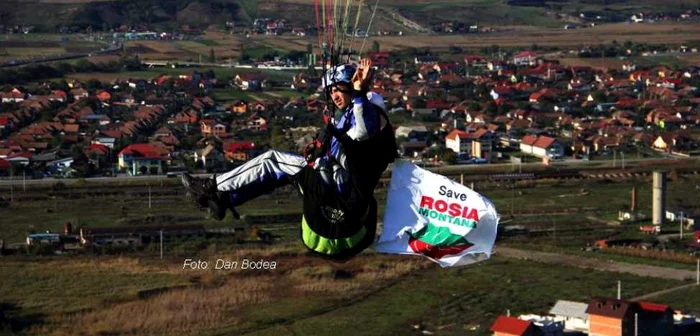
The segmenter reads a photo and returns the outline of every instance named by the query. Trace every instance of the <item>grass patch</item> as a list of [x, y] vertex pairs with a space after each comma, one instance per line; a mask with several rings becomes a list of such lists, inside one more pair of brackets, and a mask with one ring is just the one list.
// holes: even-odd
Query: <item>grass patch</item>
[[195, 41], [198, 43], [207, 46], [218, 46], [221, 44], [211, 39], [202, 39]]
[[[632, 296], [678, 285], [676, 281], [649, 279], [639, 277], [583, 270], [567, 267], [553, 268], [542, 264], [497, 258], [491, 261], [465, 268], [448, 270], [429, 267], [355, 304], [333, 310], [329, 312], [298, 320], [286, 327], [296, 334], [311, 334], [321, 326], [337, 335], [377, 335], [410, 334], [413, 324], [422, 324], [429, 332], [439, 330], [442, 335], [461, 335], [467, 332], [478, 335], [490, 335], [488, 328], [499, 314], [505, 314], [505, 309], [510, 309], [512, 314], [537, 313], [547, 312], [558, 299], [585, 301], [594, 296], [614, 296], [618, 279], [626, 284], [626, 296]], [[275, 329], [257, 332], [252, 335], [273, 335]], [[494, 291], [494, 279], [499, 283]], [[356, 329], [356, 325], [362, 325], [363, 329]], [[576, 282], [579, 286], [569, 286]]]
[[13, 303], [21, 306], [24, 313], [56, 314], [68, 313], [97, 308], [106, 303], [137, 299], [139, 291], [186, 284], [188, 278], [165, 273], [151, 272], [136, 260], [128, 258], [111, 258], [107, 259], [91, 258], [80, 258], [67, 260], [63, 256], [31, 260], [17, 259], [4, 260], [0, 268], [4, 284], [0, 287], [0, 295], [5, 303]]
[[669, 305], [676, 309], [686, 309], [695, 314], [700, 314], [700, 286], [693, 286], [688, 288], [683, 289], [659, 296], [655, 297], [653, 301], [656, 302]]

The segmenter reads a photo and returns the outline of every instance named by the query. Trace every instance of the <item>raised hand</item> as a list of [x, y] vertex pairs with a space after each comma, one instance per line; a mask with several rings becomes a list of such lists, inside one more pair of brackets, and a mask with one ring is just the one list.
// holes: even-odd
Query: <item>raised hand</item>
[[359, 91], [368, 90], [374, 75], [374, 70], [372, 67], [372, 60], [365, 58], [360, 61], [360, 65], [351, 80], [354, 90]]

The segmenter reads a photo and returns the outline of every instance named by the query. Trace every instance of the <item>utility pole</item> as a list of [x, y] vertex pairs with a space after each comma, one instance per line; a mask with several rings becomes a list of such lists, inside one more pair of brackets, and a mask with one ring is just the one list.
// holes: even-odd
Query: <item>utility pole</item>
[[511, 204], [511, 217], [515, 216], [514, 215], [514, 202], [515, 184], [515, 180], [513, 180], [512, 187], [511, 186], [512, 191]]
[[149, 184], [149, 209], [153, 208], [152, 207], [152, 202], [151, 191], [151, 187]]
[[683, 237], [683, 213], [681, 210], [680, 217], [680, 238], [682, 241]]
[[621, 298], [621, 282], [622, 281], [618, 280], [618, 284], [617, 299], [620, 300]]
[[637, 336], [638, 336], [638, 313], [635, 313], [635, 324], [634, 335]]
[[14, 169], [12, 165], [10, 165], [10, 201], [12, 204], [13, 200], [13, 171]]
[[613, 162], [613, 168], [617, 167], [616, 166], [616, 155], [617, 151], [615, 150], [613, 150], [614, 155]]
[[160, 258], [162, 261], [163, 257], [163, 231], [161, 228], [160, 233]]
[[625, 168], [625, 158], [624, 153], [625, 152], [621, 151], [622, 161], [622, 170], [626, 169]]

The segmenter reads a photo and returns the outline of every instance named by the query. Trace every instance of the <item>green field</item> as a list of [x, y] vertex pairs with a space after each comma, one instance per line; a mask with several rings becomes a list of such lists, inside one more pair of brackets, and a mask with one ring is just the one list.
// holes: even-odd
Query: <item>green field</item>
[[[417, 257], [364, 254], [348, 264], [330, 264], [298, 254], [287, 257], [271, 254], [266, 259], [278, 261], [280, 269], [275, 271], [213, 271], [181, 270], [183, 258], [167, 258], [163, 262], [151, 258], [113, 257], [87, 258], [56, 257], [40, 259], [11, 259], [0, 265], [0, 274], [5, 280], [0, 288], [4, 305], [10, 306], [8, 319], [16, 322], [16, 331], [23, 330], [33, 334], [59, 334], [70, 329], [74, 333], [97, 333], [104, 331], [159, 335], [175, 332], [186, 335], [204, 334], [211, 335], [243, 334], [258, 335], [316, 334], [319, 329], [334, 330], [336, 335], [385, 335], [410, 332], [417, 323], [428, 331], [438, 330], [445, 335], [460, 335], [470, 330], [474, 335], [490, 335], [488, 328], [498, 315], [510, 310], [511, 314], [544, 313], [559, 299], [585, 301], [595, 296], [615, 296], [618, 279], [624, 283], [624, 297], [633, 297], [677, 286], [682, 282], [584, 270], [499, 258], [465, 268], [442, 269]], [[670, 297], [665, 301], [692, 311], [700, 311], [698, 293], [695, 289], [689, 295]], [[175, 309], [192, 310], [191, 304], [208, 310], [194, 313], [195, 319], [176, 320], [184, 316]], [[331, 277], [335, 270], [353, 275], [348, 279]], [[257, 250], [244, 250], [242, 256], [253, 258]], [[165, 294], [153, 296], [143, 296], [157, 288]], [[199, 253], [197, 257], [206, 260], [214, 257]], [[135, 314], [125, 314], [127, 309]]]
[[[217, 221], [207, 218], [187, 202], [177, 179], [150, 181], [150, 189], [142, 180], [109, 184], [79, 181], [61, 186], [15, 186], [11, 192], [15, 203], [0, 209], [0, 237], [10, 245], [22, 242], [29, 230], [59, 232], [67, 220], [76, 227], [124, 226], [158, 224], [198, 224], [210, 228], [249, 228], [253, 224], [277, 237], [273, 245], [263, 245], [240, 234], [202, 241], [170, 243], [164, 247], [164, 257], [161, 261], [157, 244], [143, 248], [99, 249], [70, 255], [34, 256], [24, 252], [3, 258], [0, 267], [0, 305], [5, 311], [0, 331], [38, 335], [89, 334], [180, 335], [274, 335], [315, 334], [319, 330], [333, 330], [336, 335], [390, 335], [415, 333], [414, 327], [443, 335], [490, 335], [489, 326], [499, 314], [546, 313], [558, 299], [585, 301], [596, 296], [615, 296], [618, 280], [623, 282], [623, 298], [632, 298], [690, 283], [512, 259], [496, 254], [491, 260], [463, 268], [443, 269], [421, 257], [377, 254], [369, 250], [346, 263], [331, 263], [307, 254], [299, 241], [299, 223], [258, 217], [299, 213], [301, 199], [292, 188], [284, 188], [237, 208], [248, 219]], [[584, 258], [621, 261], [693, 270], [694, 265], [598, 252], [580, 251], [589, 242], [613, 236], [627, 238], [642, 237], [633, 226], [608, 225], [618, 210], [627, 207], [631, 188], [636, 184], [640, 211], [650, 213], [651, 191], [648, 177], [633, 181], [543, 181], [518, 183], [515, 190], [508, 189], [509, 183], [479, 182], [475, 189], [492, 200], [506, 225], [522, 225], [530, 229], [546, 229], [556, 226], [557, 235], [502, 236], [497, 245], [575, 255]], [[240, 261], [244, 259], [275, 261], [279, 266], [274, 270], [182, 270], [185, 258], [213, 261], [219, 258]], [[696, 187], [700, 182], [697, 175], [682, 175], [668, 181], [669, 206], [686, 203], [697, 204]], [[700, 314], [700, 293], [696, 286], [656, 297], [650, 300]], [[386, 189], [379, 189], [376, 194], [382, 216], [386, 200]], [[1, 186], [0, 197], [9, 198], [9, 187]], [[512, 203], [514, 217], [509, 217]]]

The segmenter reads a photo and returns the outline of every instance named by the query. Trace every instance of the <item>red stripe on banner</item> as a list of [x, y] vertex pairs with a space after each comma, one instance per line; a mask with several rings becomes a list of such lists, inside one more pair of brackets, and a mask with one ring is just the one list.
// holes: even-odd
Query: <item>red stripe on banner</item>
[[408, 244], [413, 251], [435, 259], [440, 259], [446, 255], [456, 255], [474, 245], [471, 244], [461, 245], [457, 246], [439, 247], [429, 244], [414, 238], [410, 238]]

